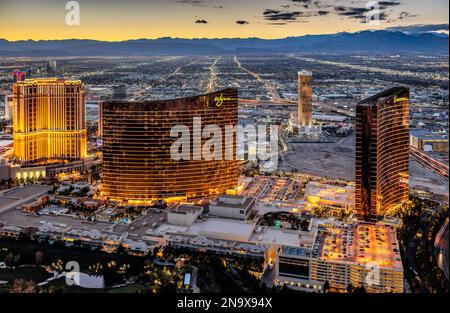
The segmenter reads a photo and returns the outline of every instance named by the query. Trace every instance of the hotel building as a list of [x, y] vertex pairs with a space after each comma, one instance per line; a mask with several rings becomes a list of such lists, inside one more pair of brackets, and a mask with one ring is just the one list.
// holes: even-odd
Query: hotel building
[[313, 81], [312, 73], [308, 71], [299, 71], [298, 74], [298, 126], [299, 128], [312, 126], [313, 122], [312, 117], [312, 101], [313, 89], [312, 85]]
[[[221, 91], [199, 96], [168, 100], [137, 102], [130, 102], [114, 100], [102, 102], [103, 164], [102, 194], [112, 200], [131, 203], [146, 203], [156, 199], [187, 199], [207, 197], [223, 193], [238, 186], [238, 163], [236, 159], [236, 134], [233, 135], [232, 160], [226, 159], [226, 136], [222, 136], [222, 160], [206, 160], [194, 154], [194, 118], [201, 118], [201, 126], [218, 125], [224, 134], [226, 126], [236, 127], [238, 122], [238, 93], [236, 89], [226, 89]], [[190, 131], [190, 160], [174, 160], [171, 156], [171, 145], [180, 138], [178, 134], [176, 138], [170, 136], [172, 127], [182, 125]], [[201, 138], [202, 147], [207, 138]]]
[[355, 175], [356, 181], [355, 210], [359, 218], [372, 221], [390, 212], [398, 206], [409, 199], [409, 89], [402, 87], [395, 87], [371, 97], [359, 103], [356, 108], [356, 171]]
[[170, 246], [198, 251], [211, 251], [217, 254], [234, 255], [239, 257], [262, 259], [266, 266], [274, 268], [274, 284], [306, 292], [323, 293], [326, 285], [334, 292], [346, 292], [348, 286], [363, 287], [370, 293], [400, 293], [404, 292], [403, 281], [403, 267], [395, 227], [361, 222], [346, 223], [328, 219], [312, 219], [307, 230], [295, 230], [264, 226], [229, 218], [219, 218], [210, 216], [188, 223], [174, 223], [169, 221], [158, 226], [148, 233], [155, 237], [163, 236]]
[[13, 112], [14, 110], [13, 103], [14, 105], [13, 96], [8, 94], [9, 95], [5, 95], [5, 101], [4, 99], [5, 106], [4, 113], [5, 111], [4, 118], [7, 120], [12, 121], [13, 117]]
[[13, 87], [13, 98], [14, 104], [13, 125], [14, 155], [17, 162], [24, 166], [44, 165], [52, 163], [65, 163], [70, 161], [83, 160], [86, 156], [86, 137], [85, 94], [83, 84], [79, 81], [72, 81], [53, 78], [51, 79], [29, 79], [15, 83]]
[[[358, 287], [364, 287], [368, 293], [402, 293], [404, 289], [403, 284], [403, 269], [395, 229], [389, 226], [369, 224], [358, 222], [350, 224], [346, 224], [339, 222], [322, 220], [324, 221], [313, 222], [309, 234], [305, 234], [299, 246], [283, 245], [278, 249], [276, 256], [276, 284], [281, 285], [287, 285], [295, 289], [306, 291], [322, 292], [326, 281], [331, 290], [344, 293], [349, 286]], [[308, 237], [312, 239], [312, 246], [309, 245]]]

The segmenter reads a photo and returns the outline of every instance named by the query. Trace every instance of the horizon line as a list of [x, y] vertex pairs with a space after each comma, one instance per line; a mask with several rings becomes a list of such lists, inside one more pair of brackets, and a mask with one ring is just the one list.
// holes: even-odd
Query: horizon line
[[[345, 31], [325, 33], [315, 34], [306, 34], [295, 36], [273, 37], [260, 37], [256, 36], [250, 37], [174, 37], [170, 36], [154, 37], [132, 37], [124, 39], [113, 40], [101, 39], [78, 37], [67, 38], [57, 39], [46, 39], [42, 38], [38, 39], [30, 39], [32, 38], [11, 40], [4, 37], [0, 39], [6, 41], [10, 42], [31, 41], [53, 41], [76, 40], [83, 40], [98, 41], [114, 43], [115, 42], [122, 42], [134, 40], [148, 40], [171, 39], [199, 40], [208, 40], [231, 39], [239, 39], [243, 40], [248, 39], [275, 40], [312, 36], [332, 35], [347, 34], [354, 34], [364, 32], [369, 32], [386, 31], [406, 33], [400, 30], [395, 30], [396, 28], [409, 27], [432, 26], [450, 25], [447, 23], [439, 23], [437, 24], [419, 24], [401, 25], [388, 27], [381, 29], [367, 29], [355, 31]], [[433, 33], [433, 31], [429, 32], [423, 32], [426, 33]]]
[[[97, 41], [102, 42], [117, 43], [129, 41], [148, 40], [172, 39], [187, 40], [231, 40], [235, 39], [244, 40], [250, 39], [271, 40], [281, 40], [291, 38], [297, 38], [311, 36], [325, 36], [330, 35], [351, 34], [355, 34], [365, 32], [377, 32], [386, 31], [386, 29], [372, 30], [367, 30], [355, 31], [353, 32], [345, 31], [334, 33], [312, 34], [308, 34], [296, 36], [289, 36], [272, 38], [258, 37], [257, 36], [253, 37], [174, 37], [170, 36], [156, 37], [140, 37], [115, 40], [89, 38], [79, 37], [81, 38], [74, 37], [70, 38], [36, 39], [27, 38], [29, 39], [22, 39], [12, 40], [5, 38], [0, 38], [1, 40], [13, 43], [16, 42], [32, 41], [36, 42], [45, 41], [59, 41], [76, 40]], [[396, 32], [408, 35], [435, 34], [448, 35], [448, 33], [430, 32], [418, 33], [414, 33], [408, 34], [405, 32], [398, 30], [392, 30], [391, 32]]]

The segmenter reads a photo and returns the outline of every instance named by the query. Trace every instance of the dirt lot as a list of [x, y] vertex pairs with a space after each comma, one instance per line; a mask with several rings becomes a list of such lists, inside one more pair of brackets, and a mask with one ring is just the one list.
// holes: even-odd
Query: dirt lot
[[[280, 162], [279, 167], [284, 170], [291, 171], [296, 168], [299, 172], [320, 176], [324, 176], [334, 178], [341, 178], [352, 181], [354, 180], [354, 155], [355, 135], [344, 138], [335, 138], [336, 143], [303, 143], [293, 144], [295, 151], [288, 154], [283, 161]], [[415, 160], [410, 160], [410, 186], [414, 188], [427, 189], [437, 194], [448, 195], [449, 191], [448, 181], [434, 174], [420, 165]]]

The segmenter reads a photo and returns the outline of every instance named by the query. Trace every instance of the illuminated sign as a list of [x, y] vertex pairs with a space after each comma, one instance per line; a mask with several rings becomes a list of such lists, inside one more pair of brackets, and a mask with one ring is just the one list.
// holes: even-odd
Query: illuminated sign
[[398, 103], [400, 102], [407, 101], [410, 100], [406, 97], [400, 97], [394, 96], [394, 103]]
[[[236, 98], [224, 97], [223, 94], [218, 95], [220, 96], [215, 96], [214, 101], [215, 106], [217, 107], [221, 107], [224, 103], [224, 102], [233, 101], [238, 101], [238, 99]], [[209, 102], [206, 102], [205, 105], [205, 107], [209, 107]]]

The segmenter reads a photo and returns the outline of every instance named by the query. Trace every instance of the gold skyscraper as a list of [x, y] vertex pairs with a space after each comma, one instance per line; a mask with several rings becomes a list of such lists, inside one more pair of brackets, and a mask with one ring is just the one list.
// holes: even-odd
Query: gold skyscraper
[[298, 73], [298, 127], [312, 126], [313, 122], [312, 117], [312, 96], [313, 92], [312, 83], [313, 82], [312, 73], [308, 71], [302, 71]]
[[13, 87], [13, 97], [14, 105], [13, 124], [14, 156], [18, 162], [25, 166], [58, 162], [65, 162], [82, 159], [86, 157], [87, 150], [86, 146], [87, 138], [85, 109], [86, 105], [84, 86], [80, 81], [71, 81], [62, 79], [52, 78], [50, 79], [29, 79], [15, 83]]

